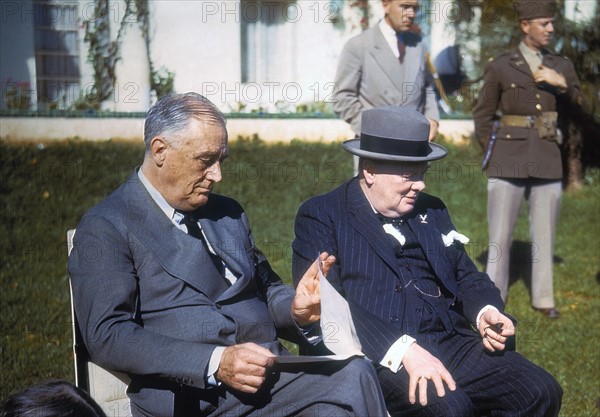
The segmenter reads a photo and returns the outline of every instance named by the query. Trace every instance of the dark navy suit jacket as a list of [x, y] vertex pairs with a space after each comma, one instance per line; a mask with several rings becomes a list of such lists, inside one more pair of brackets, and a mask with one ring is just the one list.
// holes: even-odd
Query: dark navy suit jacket
[[[299, 279], [319, 252], [327, 251], [337, 257], [337, 262], [326, 277], [349, 302], [357, 331], [365, 354], [373, 360], [379, 361], [395, 341], [405, 334], [417, 338], [419, 323], [414, 321], [414, 315], [406, 314], [412, 302], [405, 292], [395, 290], [402, 282], [392, 244], [360, 187], [358, 179], [354, 178], [329, 193], [309, 199], [298, 210], [295, 225], [296, 238], [293, 243], [293, 275], [295, 282]], [[422, 192], [407, 220], [419, 241], [433, 272], [437, 277], [448, 304], [449, 313], [455, 330], [464, 334], [474, 335], [472, 327], [480, 310], [487, 305], [492, 305], [502, 311], [504, 306], [499, 292], [486, 274], [478, 271], [461, 244], [457, 242], [447, 247], [443, 244], [442, 235], [456, 229], [442, 200]]]

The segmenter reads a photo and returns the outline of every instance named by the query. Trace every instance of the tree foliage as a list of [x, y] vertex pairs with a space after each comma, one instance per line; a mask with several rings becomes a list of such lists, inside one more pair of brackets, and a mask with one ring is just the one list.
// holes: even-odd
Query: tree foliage
[[[589, 16], [585, 22], [574, 22], [566, 18], [564, 13], [557, 13], [554, 23], [555, 30], [553, 43], [549, 48], [571, 60], [579, 77], [585, 100], [585, 111], [571, 112], [564, 119], [560, 127], [567, 140], [563, 146], [564, 164], [567, 185], [571, 188], [580, 188], [584, 182], [584, 167], [597, 165], [600, 160], [600, 144], [596, 139], [600, 134], [600, 95], [597, 81], [600, 75], [600, 6], [594, 16]], [[477, 87], [482, 79], [486, 64], [500, 54], [518, 45], [522, 36], [512, 0], [455, 0], [456, 9], [460, 11], [455, 22], [457, 30], [457, 42], [463, 54], [469, 54], [473, 67], [462, 90], [464, 99], [462, 109], [467, 114], [471, 112], [476, 101]], [[556, 10], [564, 10], [565, 0], [558, 0]]]

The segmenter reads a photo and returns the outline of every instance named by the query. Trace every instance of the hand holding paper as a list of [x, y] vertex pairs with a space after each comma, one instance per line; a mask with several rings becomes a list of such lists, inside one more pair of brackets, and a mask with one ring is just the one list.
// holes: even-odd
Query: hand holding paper
[[277, 356], [274, 361], [279, 364], [310, 363], [334, 360], [344, 360], [353, 356], [364, 356], [352, 319], [349, 307], [346, 301], [327, 280], [325, 276], [335, 261], [335, 257], [322, 252], [316, 261], [312, 264], [298, 284], [295, 297], [292, 306], [292, 313], [299, 326], [313, 323], [320, 319], [321, 331], [325, 345], [335, 355], [315, 356]]
[[321, 319], [320, 324], [324, 342], [326, 347], [331, 351], [337, 355], [345, 357], [356, 356], [356, 355], [363, 356], [362, 349], [351, 315], [350, 309], [347, 302], [327, 280], [319, 263], [319, 275], [321, 298]]
[[310, 267], [299, 282], [296, 289], [296, 294], [293, 301], [292, 308], [292, 314], [297, 323], [301, 326], [304, 326], [318, 321], [320, 317], [321, 307], [321, 299], [319, 279], [323, 272], [327, 273], [335, 261], [335, 256], [330, 256], [326, 253], [321, 253], [319, 257]]

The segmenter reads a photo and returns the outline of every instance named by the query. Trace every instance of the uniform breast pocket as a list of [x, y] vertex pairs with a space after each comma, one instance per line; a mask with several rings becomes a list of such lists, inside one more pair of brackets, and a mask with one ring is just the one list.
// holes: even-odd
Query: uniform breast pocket
[[[536, 98], [537, 86], [533, 81], [528, 83], [522, 82], [512, 82], [512, 83], [503, 85], [502, 92], [502, 100], [504, 104], [508, 106], [508, 108], [514, 109], [515, 106], [520, 107], [524, 105], [527, 107], [527, 103], [537, 102]], [[514, 103], [519, 103], [518, 105]]]
[[529, 134], [530, 129], [521, 127], [509, 126], [505, 126], [498, 129], [497, 135], [497, 139], [502, 140], [526, 140]]

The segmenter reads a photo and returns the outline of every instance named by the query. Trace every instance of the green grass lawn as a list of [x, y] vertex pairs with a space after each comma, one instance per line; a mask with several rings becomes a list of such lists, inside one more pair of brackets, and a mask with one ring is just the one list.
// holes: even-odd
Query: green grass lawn
[[[118, 186], [142, 159], [143, 146], [123, 143], [92, 143], [71, 141], [47, 146], [0, 144], [1, 248], [0, 265], [1, 291], [1, 378], [0, 399], [4, 399], [10, 392], [46, 378], [57, 377], [73, 380], [68, 278], [66, 271], [66, 230], [75, 227], [84, 212]], [[513, 262], [514, 277], [519, 279], [511, 286], [508, 311], [518, 318], [518, 350], [556, 376], [565, 392], [561, 417], [600, 416], [595, 404], [600, 394], [600, 280], [600, 172], [595, 169], [588, 171], [584, 190], [564, 194], [556, 242], [555, 286], [557, 302], [563, 316], [558, 321], [549, 321], [530, 309], [527, 286], [528, 272], [528, 225], [524, 212], [518, 223], [515, 238]], [[232, 142], [229, 157], [224, 167], [224, 180], [214, 191], [235, 197], [246, 208], [258, 243], [282, 277], [289, 283], [294, 216], [300, 203], [312, 195], [328, 191], [351, 175], [352, 159], [338, 144], [293, 142], [285, 145], [268, 145], [257, 140]], [[450, 156], [433, 164], [427, 177], [428, 191], [443, 198], [448, 205], [457, 229], [471, 238], [468, 250], [481, 269], [487, 245], [486, 201], [486, 180], [479, 169], [480, 154], [477, 146], [449, 146]]]

